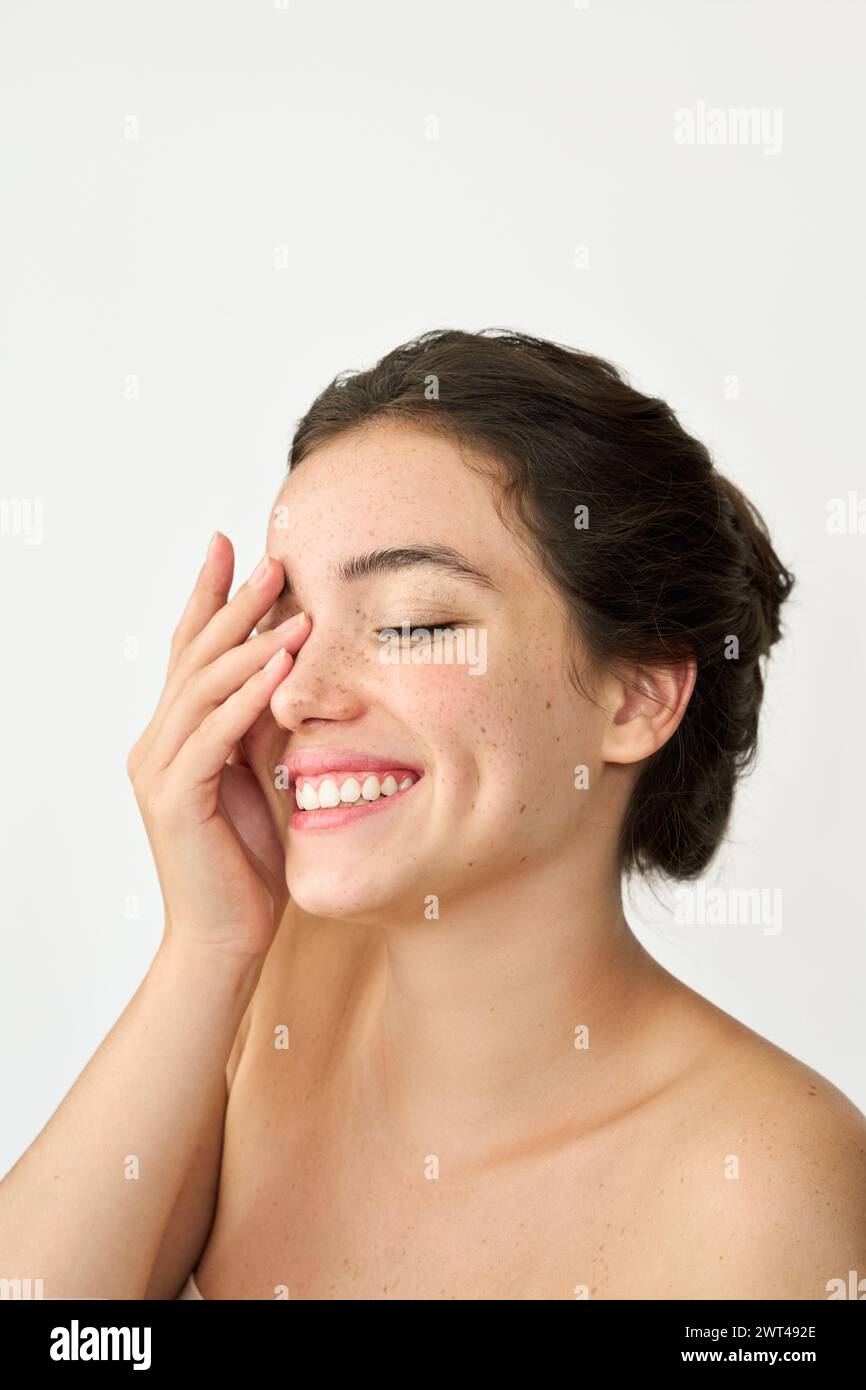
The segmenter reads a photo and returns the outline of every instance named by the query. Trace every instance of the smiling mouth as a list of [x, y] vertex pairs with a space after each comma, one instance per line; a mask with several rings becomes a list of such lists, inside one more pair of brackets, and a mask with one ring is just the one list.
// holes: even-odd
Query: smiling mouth
[[390, 806], [404, 800], [424, 776], [410, 769], [395, 768], [386, 772], [373, 773], [364, 771], [334, 773], [315, 776], [299, 775], [291, 787], [297, 806], [289, 821], [289, 829], [297, 831], [337, 828], [385, 810]]

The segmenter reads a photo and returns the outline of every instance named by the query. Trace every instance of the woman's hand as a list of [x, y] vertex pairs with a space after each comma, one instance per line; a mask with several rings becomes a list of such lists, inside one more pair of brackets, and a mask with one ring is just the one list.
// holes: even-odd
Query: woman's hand
[[230, 601], [226, 601], [235, 563], [229, 539], [217, 533], [173, 638], [165, 687], [152, 720], [127, 757], [127, 767], [155, 860], [165, 906], [167, 936], [248, 956], [265, 956], [289, 898], [284, 876], [285, 850], [276, 833], [266, 798], [244, 757], [240, 741], [266, 707], [309, 632], [310, 619], [302, 613], [264, 634], [248, 636], [279, 595], [284, 579], [281, 565], [268, 556]]

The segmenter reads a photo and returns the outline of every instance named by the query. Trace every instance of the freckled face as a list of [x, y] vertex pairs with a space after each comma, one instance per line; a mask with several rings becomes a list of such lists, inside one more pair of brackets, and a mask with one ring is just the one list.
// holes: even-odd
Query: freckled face
[[[597, 770], [602, 714], [576, 692], [565, 673], [569, 639], [560, 599], [495, 511], [492, 482], [466, 467], [455, 444], [406, 426], [376, 425], [335, 439], [313, 451], [291, 474], [273, 506], [267, 548], [285, 566], [293, 592], [278, 600], [258, 628], [264, 630], [303, 608], [312, 618], [311, 632], [269, 705], [243, 741], [286, 846], [286, 877], [290, 893], [302, 909], [317, 914], [383, 921], [388, 914], [422, 914], [425, 896], [475, 892], [572, 848], [591, 794], [574, 789], [575, 764]], [[292, 752], [333, 746], [385, 755], [425, 773], [420, 782], [395, 804], [344, 826], [316, 832], [288, 828], [296, 807], [291, 791], [274, 788], [274, 768]], [[372, 550], [434, 544], [456, 550], [493, 581], [493, 589], [423, 564], [345, 582], [334, 573], [340, 562]], [[452, 624], [464, 633], [464, 662], [409, 662], [407, 641], [400, 646], [404, 659], [385, 663], [378, 630]]]

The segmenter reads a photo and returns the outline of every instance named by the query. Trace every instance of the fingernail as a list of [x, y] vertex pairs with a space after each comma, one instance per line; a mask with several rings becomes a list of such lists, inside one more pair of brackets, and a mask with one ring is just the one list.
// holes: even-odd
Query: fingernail
[[270, 671], [280, 664], [286, 655], [286, 649], [282, 646], [269, 660], [263, 668], [266, 672]]
[[288, 635], [297, 629], [306, 616], [305, 612], [300, 612], [280, 624], [273, 630], [275, 634], [282, 636]]
[[266, 553], [253, 573], [249, 581], [251, 585], [256, 586], [260, 585], [268, 571], [271, 557]]
[[213, 535], [208, 545], [207, 554], [209, 556], [213, 548], [215, 543], [221, 534], [222, 533], [218, 530], [213, 533]]

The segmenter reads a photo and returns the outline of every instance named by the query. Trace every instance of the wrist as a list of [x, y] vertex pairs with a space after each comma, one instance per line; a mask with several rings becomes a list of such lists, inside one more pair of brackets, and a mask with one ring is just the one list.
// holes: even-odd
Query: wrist
[[208, 980], [237, 992], [253, 992], [265, 960], [264, 954], [241, 951], [227, 946], [186, 938], [167, 928], [159, 947], [154, 962], [159, 961], [162, 968], [170, 974], [186, 980], [192, 977], [199, 981]]

